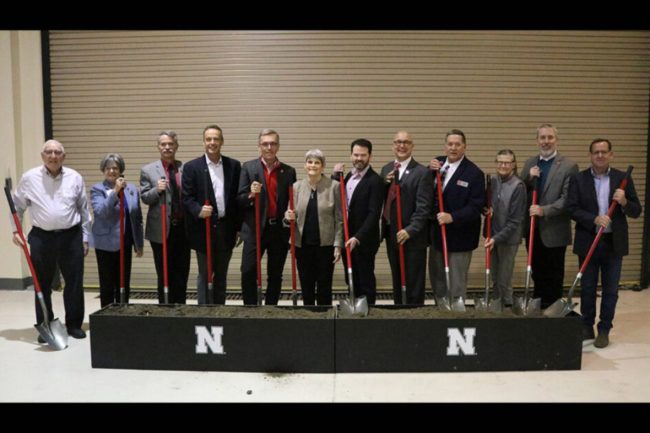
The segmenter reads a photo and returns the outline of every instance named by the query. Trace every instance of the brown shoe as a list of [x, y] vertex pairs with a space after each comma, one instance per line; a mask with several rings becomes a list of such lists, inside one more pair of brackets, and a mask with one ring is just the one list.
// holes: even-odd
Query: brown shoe
[[594, 343], [595, 348], [603, 348], [608, 346], [609, 342], [608, 334], [600, 331]]

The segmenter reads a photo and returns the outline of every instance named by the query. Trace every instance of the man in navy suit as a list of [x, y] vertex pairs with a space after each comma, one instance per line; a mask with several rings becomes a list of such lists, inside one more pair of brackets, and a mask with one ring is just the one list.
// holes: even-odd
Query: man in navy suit
[[[429, 243], [429, 216], [432, 210], [433, 192], [432, 178], [426, 167], [415, 161], [412, 154], [415, 145], [411, 136], [407, 131], [398, 131], [393, 138], [393, 152], [396, 159], [382, 167], [381, 176], [384, 181], [384, 193], [386, 198], [382, 220], [382, 238], [386, 240], [386, 247], [392, 274], [393, 296], [395, 304], [412, 304], [423, 305], [425, 296], [426, 250]], [[403, 230], [397, 230], [397, 213], [396, 200], [392, 199], [391, 186], [394, 178], [399, 183], [401, 194], [401, 203]], [[406, 271], [406, 300], [402, 299], [399, 260], [399, 244], [404, 244], [405, 261], [408, 265]]]
[[[604, 226], [604, 232], [586, 268], [581, 280], [581, 313], [583, 317], [583, 339], [594, 339], [593, 326], [595, 322], [598, 273], [601, 272], [602, 293], [598, 334], [594, 346], [600, 348], [606, 347], [609, 343], [609, 332], [612, 326], [618, 295], [618, 288], [622, 265], [622, 257], [628, 254], [628, 230], [627, 217], [638, 218], [642, 209], [631, 177], [624, 190], [619, 188], [621, 181], [625, 178], [625, 173], [609, 166], [613, 156], [611, 141], [599, 138], [592, 141], [590, 148], [591, 167], [576, 174], [570, 179], [567, 202], [567, 209], [576, 222], [573, 252], [578, 255], [581, 267], [599, 229]], [[612, 200], [618, 203], [611, 218], [607, 217], [608, 208]]]
[[296, 181], [296, 172], [294, 168], [281, 162], [277, 156], [280, 145], [279, 133], [271, 129], [263, 129], [258, 135], [258, 145], [260, 157], [244, 163], [238, 189], [238, 200], [243, 219], [241, 235], [244, 243], [241, 268], [241, 283], [244, 305], [257, 305], [256, 262], [255, 194], [260, 194], [261, 255], [267, 250], [268, 262], [267, 266], [268, 284], [265, 296], [265, 305], [277, 305], [281, 291], [282, 275], [289, 246], [290, 229], [283, 226], [283, 217], [289, 202], [288, 188]]
[[[379, 223], [382, 207], [384, 190], [383, 181], [370, 165], [372, 154], [372, 142], [363, 138], [354, 140], [351, 144], [351, 153], [350, 157], [353, 167], [350, 173], [345, 176], [346, 194], [348, 210], [349, 239], [346, 244], [351, 250], [353, 282], [356, 297], [366, 296], [368, 304], [374, 305], [376, 298], [375, 258], [380, 242]], [[338, 181], [345, 168], [343, 163], [335, 165], [332, 178]], [[345, 267], [347, 268], [347, 256], [343, 254]], [[347, 283], [348, 276], [344, 271]]]
[[[204, 130], [203, 135], [204, 155], [185, 164], [182, 182], [182, 195], [185, 211], [190, 247], [196, 251], [199, 273], [199, 280], [197, 286], [199, 304], [213, 303], [225, 305], [228, 267], [241, 224], [236, 198], [241, 170], [240, 162], [221, 154], [224, 138], [221, 128], [216, 125], [209, 125]], [[207, 276], [206, 217], [210, 219], [213, 276]], [[208, 299], [207, 287], [208, 277], [213, 280], [214, 299]]]
[[446, 157], [439, 157], [431, 160], [429, 168], [433, 170], [440, 170], [443, 177], [443, 198], [444, 212], [441, 212], [436, 193], [434, 208], [435, 215], [432, 230], [434, 235], [429, 258], [429, 273], [434, 294], [438, 297], [443, 297], [447, 293], [440, 226], [446, 224], [446, 230], [452, 299], [460, 297], [466, 298], [467, 278], [473, 250], [477, 248], [479, 242], [481, 223], [481, 212], [486, 203], [485, 194], [485, 177], [483, 172], [465, 156], [467, 144], [465, 134], [460, 129], [453, 129], [446, 134], [445, 145]]

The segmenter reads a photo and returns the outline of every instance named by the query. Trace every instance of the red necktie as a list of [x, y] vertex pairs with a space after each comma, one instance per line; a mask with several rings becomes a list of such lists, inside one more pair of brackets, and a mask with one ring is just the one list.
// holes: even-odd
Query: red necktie
[[384, 219], [385, 219], [389, 225], [390, 223], [391, 207], [396, 197], [397, 181], [399, 178], [399, 169], [402, 165], [399, 163], [394, 163], [394, 179], [390, 187], [384, 208], [383, 215]]

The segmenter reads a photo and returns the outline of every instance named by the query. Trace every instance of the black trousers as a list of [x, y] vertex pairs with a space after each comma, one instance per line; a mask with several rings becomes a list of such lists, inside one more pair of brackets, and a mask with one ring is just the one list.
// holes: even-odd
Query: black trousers
[[[409, 247], [409, 240], [404, 245], [405, 265], [406, 295], [406, 304], [424, 305], [425, 297], [425, 282], [427, 259], [427, 248], [413, 248]], [[392, 236], [386, 240], [386, 247], [391, 270], [393, 290], [393, 298], [396, 305], [403, 303], [401, 291], [401, 280], [400, 273], [398, 244], [393, 240], [396, 239]]]
[[[170, 226], [169, 235], [167, 241], [167, 254], [169, 293], [169, 303], [185, 304], [190, 265], [190, 249], [182, 222], [181, 224]], [[162, 243], [150, 242], [154, 257], [154, 261], [157, 274], [157, 286], [159, 303], [164, 304], [163, 249]]]
[[296, 247], [296, 256], [300, 282], [304, 305], [332, 305], [332, 281], [334, 265], [333, 260], [334, 246], [304, 246], [300, 248]]
[[198, 270], [197, 292], [198, 304], [210, 304], [210, 303], [223, 305], [226, 301], [227, 277], [229, 264], [232, 256], [233, 248], [227, 245], [224, 241], [227, 237], [224, 231], [232, 229], [230, 225], [217, 223], [215, 228], [212, 232], [211, 238], [212, 254], [212, 267], [213, 299], [208, 299], [208, 295], [207, 284], [208, 280], [207, 271], [207, 254], [196, 251]]
[[[99, 249], [95, 249], [96, 257], [98, 268], [100, 287], [100, 304], [102, 308], [113, 303], [121, 303], [120, 288], [120, 265], [119, 261], [120, 255], [120, 251], [108, 251]], [[125, 244], [124, 264], [125, 276], [124, 284], [125, 292], [125, 303], [128, 303], [130, 291], [130, 281], [132, 262], [132, 245]]]
[[[83, 279], [84, 267], [83, 241], [81, 226], [77, 225], [69, 229], [61, 231], [46, 231], [34, 226], [28, 236], [32, 260], [43, 295], [50, 321], [54, 319], [51, 298], [51, 286], [57, 263], [65, 283], [63, 296], [65, 311], [65, 323], [67, 327], [80, 329], [83, 323], [84, 311]], [[44, 319], [41, 307], [36, 297], [35, 306], [37, 324], [42, 323]]]
[[[288, 229], [283, 227], [279, 219], [276, 224], [272, 225], [267, 223], [261, 236], [261, 257], [267, 252], [267, 287], [264, 301], [265, 305], [277, 305], [280, 295], [283, 277], [282, 276], [289, 246], [286, 240], [286, 232]], [[256, 245], [254, 241], [252, 242], [244, 242], [242, 255], [241, 274], [241, 283], [244, 305], [257, 305], [257, 279], [256, 256]]]
[[[370, 251], [363, 249], [360, 245], [351, 251], [352, 265], [352, 270], [354, 291], [355, 297], [365, 296], [369, 305], [374, 305], [376, 301], [376, 288], [375, 261], [376, 251]], [[347, 256], [344, 248], [342, 252], [344, 267], [345, 282], [349, 285], [347, 267]]]
[[[546, 308], [558, 299], [563, 296], [563, 289], [565, 266], [565, 260], [566, 246], [549, 248], [544, 245], [540, 236], [538, 227], [536, 226], [534, 235], [532, 260], [531, 265], [532, 274], [531, 275], [534, 282], [534, 298], [541, 298], [541, 308]], [[527, 252], [528, 250], [528, 241], [527, 243]]]

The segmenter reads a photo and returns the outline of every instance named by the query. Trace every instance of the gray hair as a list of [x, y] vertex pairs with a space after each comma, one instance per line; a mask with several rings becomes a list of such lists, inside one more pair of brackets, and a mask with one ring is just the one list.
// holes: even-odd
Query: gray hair
[[117, 166], [121, 175], [125, 171], [125, 166], [124, 159], [119, 154], [115, 153], [110, 153], [105, 156], [102, 159], [99, 166], [101, 171], [104, 172], [109, 163], [114, 162]]
[[50, 139], [45, 142], [42, 148], [42, 152], [44, 152], [48, 146], [48, 145], [52, 144], [56, 144], [62, 151], [64, 155], [65, 153], [64, 147], [59, 141], [52, 139]]
[[505, 148], [507, 149], [502, 149], [498, 151], [496, 155], [497, 157], [501, 155], [507, 155], [512, 156], [512, 161], [514, 166], [513, 171], [516, 176], [518, 174], [517, 165], [515, 153], [510, 149]]
[[261, 130], [258, 136], [258, 143], [262, 136], [269, 135], [275, 135], [276, 139], [277, 142], [280, 143], [280, 138], [278, 133], [274, 130], [270, 128], [265, 128]]
[[174, 144], [179, 145], [178, 140], [176, 132], [172, 130], [164, 130], [166, 131], [161, 131], [158, 135], [157, 144], [160, 144], [160, 138], [165, 135], [171, 138], [174, 143]]
[[323, 153], [320, 149], [313, 149], [306, 152], [305, 157], [305, 161], [306, 161], [310, 159], [317, 159], [321, 162], [323, 167], [325, 167], [325, 161], [326, 163], [325, 157]]
[[556, 138], [559, 138], [558, 132], [557, 128], [553, 125], [549, 123], [544, 123], [539, 126], [538, 126], [537, 130], [536, 137], [539, 137], [539, 131], [543, 128], [548, 128], [552, 129]]

